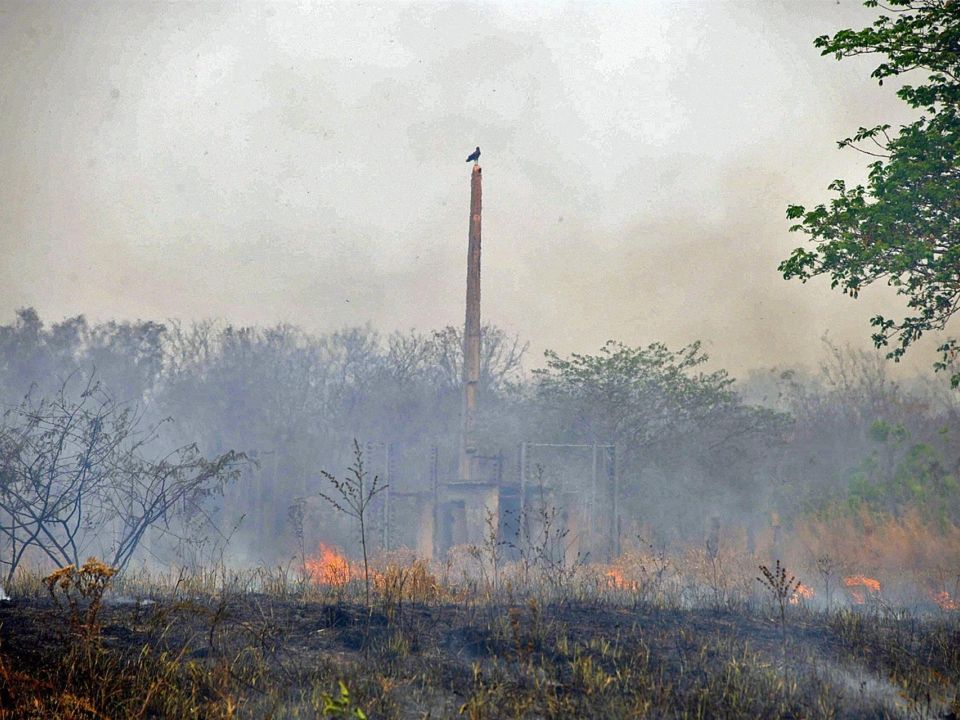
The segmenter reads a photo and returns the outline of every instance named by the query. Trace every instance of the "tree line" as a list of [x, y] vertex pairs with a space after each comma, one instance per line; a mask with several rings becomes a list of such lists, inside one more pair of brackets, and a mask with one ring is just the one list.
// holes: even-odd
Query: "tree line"
[[[222, 322], [89, 322], [80, 316], [47, 325], [29, 308], [0, 329], [0, 400], [6, 410], [0, 430], [0, 535], [6, 547], [0, 556], [7, 572], [33, 543], [55, 562], [76, 562], [87, 548], [106, 548], [118, 564], [128, 561], [149, 527], [168, 539], [146, 544], [147, 551], [188, 553], [233, 527], [256, 561], [273, 561], [291, 550], [290, 506], [321, 491], [322, 470], [347, 467], [354, 442], [388, 444], [408, 459], [392, 482], [396, 489], [425, 489], [431, 448], [436, 448], [441, 479], [454, 478], [460, 417], [461, 334], [453, 328], [383, 334], [368, 326], [314, 335], [292, 326], [238, 327]], [[892, 380], [881, 357], [828, 345], [823, 366], [815, 372], [784, 368], [754, 373], [739, 381], [712, 365], [699, 342], [675, 350], [659, 343], [633, 348], [612, 340], [593, 354], [546, 354], [541, 366], [527, 371], [527, 344], [493, 326], [484, 327], [478, 439], [484, 453], [503, 454], [506, 479], [517, 473], [511, 461], [520, 442], [616, 445], [623, 532], [653, 532], [665, 542], [699, 537], [713, 518], [761, 527], [774, 511], [786, 519], [807, 512], [923, 513], [932, 523], [960, 523], [957, 483], [960, 458], [956, 400], [932, 380], [905, 385]], [[589, 481], [583, 466], [569, 465], [565, 477], [546, 478], [577, 489]], [[335, 532], [335, 518], [320, 514], [313, 520]]]

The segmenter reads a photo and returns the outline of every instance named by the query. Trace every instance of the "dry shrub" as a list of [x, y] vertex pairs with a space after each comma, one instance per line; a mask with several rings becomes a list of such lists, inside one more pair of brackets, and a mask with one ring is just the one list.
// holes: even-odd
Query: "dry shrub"
[[372, 575], [375, 591], [387, 602], [429, 603], [438, 600], [442, 595], [440, 582], [432, 572], [427, 561], [418, 557], [411, 551], [405, 549], [382, 554], [377, 560]]
[[69, 565], [55, 571], [45, 578], [44, 582], [52, 599], [59, 608], [68, 612], [71, 628], [87, 639], [98, 635], [99, 629], [97, 618], [102, 605], [103, 595], [117, 570], [91, 556], [78, 570], [75, 565]]
[[715, 541], [716, 545], [709, 541], [704, 544], [689, 545], [682, 550], [675, 561], [678, 573], [690, 599], [696, 604], [708, 600], [718, 605], [725, 604], [733, 600], [741, 600], [753, 595], [757, 563], [755, 554], [748, 552], [746, 530], [738, 527], [723, 527]]

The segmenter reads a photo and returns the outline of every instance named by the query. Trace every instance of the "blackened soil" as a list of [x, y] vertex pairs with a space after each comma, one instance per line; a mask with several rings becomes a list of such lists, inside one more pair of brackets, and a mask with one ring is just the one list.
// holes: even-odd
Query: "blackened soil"
[[[657, 717], [684, 715], [709, 705], [707, 694], [745, 692], [753, 681], [737, 675], [717, 682], [731, 673], [759, 673], [756, 688], [769, 688], [770, 678], [812, 685], [808, 694], [801, 688], [781, 703], [726, 704], [731, 716], [949, 717], [960, 680], [960, 648], [953, 652], [943, 638], [960, 637], [960, 618], [903, 621], [851, 615], [829, 616], [792, 608], [785, 634], [769, 612], [667, 609], [643, 605], [628, 607], [610, 602], [566, 602], [548, 605], [443, 604], [378, 607], [369, 612], [358, 604], [314, 602], [247, 593], [218, 597], [171, 600], [148, 604], [104, 605], [97, 618], [101, 647], [132, 662], [144, 649], [203, 664], [232, 663], [230, 673], [247, 716], [285, 716], [281, 699], [319, 686], [335, 689], [337, 680], [346, 679], [370, 715], [388, 717], [453, 717], [482, 695], [491, 699], [493, 718], [524, 693], [530, 695], [529, 711], [517, 700], [508, 714], [564, 717], [576, 707], [578, 716], [615, 717], [619, 712]], [[0, 603], [0, 655], [19, 675], [40, 678], [51, 686], [67, 682], [55, 667], [78, 632], [62, 609], [43, 599]], [[583, 667], [592, 668], [597, 680], [584, 677]], [[578, 697], [598, 692], [587, 704]]]

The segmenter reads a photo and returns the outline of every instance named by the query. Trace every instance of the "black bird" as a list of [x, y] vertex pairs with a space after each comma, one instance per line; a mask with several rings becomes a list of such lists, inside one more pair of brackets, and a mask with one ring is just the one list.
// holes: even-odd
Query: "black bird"
[[478, 146], [473, 153], [472, 153], [467, 157], [466, 162], [472, 162], [470, 161], [476, 162], [478, 161], [481, 153], [479, 146]]

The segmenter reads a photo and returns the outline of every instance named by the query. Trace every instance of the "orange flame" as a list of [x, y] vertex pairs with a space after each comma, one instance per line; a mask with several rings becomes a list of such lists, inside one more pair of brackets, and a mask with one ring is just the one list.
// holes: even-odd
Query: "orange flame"
[[[881, 588], [880, 582], [872, 578], [860, 575], [843, 578], [844, 586], [848, 588], [852, 601], [856, 604], [860, 605], [865, 604], [868, 596], [872, 599], [879, 595]], [[868, 592], [866, 595], [863, 590], [854, 588], [865, 588]]]
[[953, 599], [947, 591], [942, 591], [938, 592], [931, 592], [930, 596], [934, 603], [938, 605], [943, 610], [960, 610], [960, 601]]
[[604, 573], [609, 587], [613, 589], [630, 590], [636, 590], [638, 586], [637, 582], [627, 580], [624, 576], [622, 571], [616, 567], [612, 567]]
[[354, 571], [346, 557], [323, 543], [319, 543], [319, 556], [305, 558], [305, 569], [311, 581], [316, 584], [330, 586], [342, 586], [347, 584], [354, 575]]
[[813, 589], [800, 583], [790, 598], [789, 603], [793, 605], [798, 605], [803, 600], [811, 599], [816, 595]]

